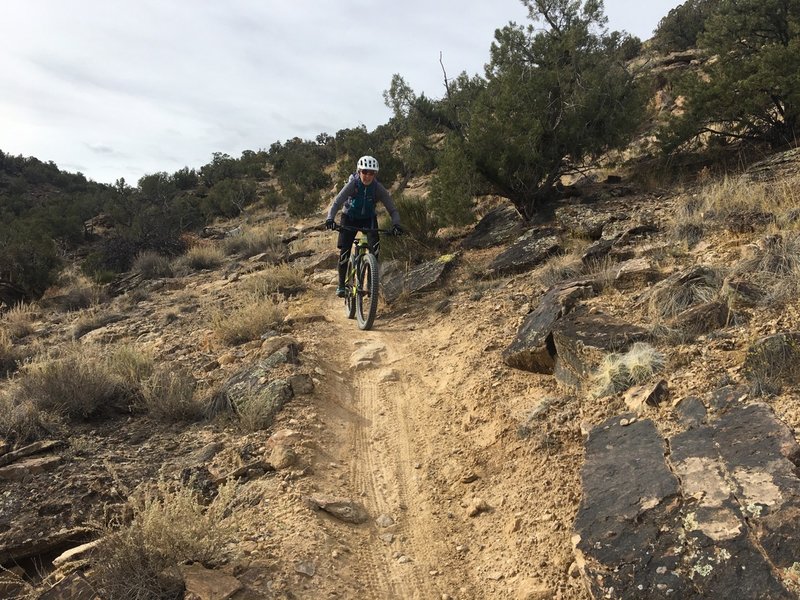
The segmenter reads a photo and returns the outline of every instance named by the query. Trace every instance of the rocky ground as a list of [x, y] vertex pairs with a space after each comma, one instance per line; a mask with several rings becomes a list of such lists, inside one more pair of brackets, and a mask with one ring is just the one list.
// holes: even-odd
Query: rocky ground
[[[360, 331], [333, 294], [334, 271], [329, 267], [307, 272], [308, 291], [286, 299], [287, 325], [273, 337], [228, 348], [215, 340], [208, 323], [208, 307], [226, 306], [261, 264], [231, 259], [218, 269], [136, 284], [102, 309], [121, 317], [80, 337], [78, 343], [88, 346], [130, 343], [153, 351], [160, 362], [188, 368], [201, 383], [215, 387], [284, 351], [263, 379], [290, 380], [291, 395], [267, 429], [245, 434], [231, 418], [169, 425], [145, 416], [119, 415], [55, 430], [47, 445], [0, 456], [0, 561], [6, 570], [5, 597], [33, 595], [55, 585], [43, 598], [92, 598], [92, 564], [103, 560], [101, 553], [81, 562], [61, 556], [64, 551], [99, 538], [109, 515], [124, 515], [127, 498], [161, 478], [177, 481], [200, 473], [212, 488], [229, 479], [237, 482], [236, 535], [226, 548], [228, 563], [209, 570], [198, 564], [182, 568], [190, 598], [458, 598], [583, 599], [593, 597], [701, 597], [722, 588], [709, 583], [750, 564], [727, 562], [723, 541], [751, 542], [761, 563], [764, 597], [793, 597], [793, 556], [772, 557], [758, 532], [780, 530], [791, 518], [766, 524], [747, 514], [734, 524], [734, 537], [709, 532], [724, 508], [738, 520], [741, 506], [706, 502], [728, 481], [730, 500], [745, 501], [734, 490], [738, 462], [720, 459], [721, 483], [693, 480], [691, 456], [676, 443], [708, 425], [710, 445], [729, 405], [713, 404], [711, 394], [726, 386], [740, 386], [734, 405], [763, 407], [764, 436], [779, 435], [783, 445], [759, 456], [779, 492], [771, 501], [756, 496], [769, 482], [762, 476], [748, 506], [763, 505], [765, 513], [794, 513], [798, 500], [791, 448], [800, 419], [793, 380], [771, 395], [756, 397], [746, 376], [748, 351], [762, 335], [796, 331], [800, 301], [792, 300], [776, 308], [764, 303], [741, 304], [736, 318], [715, 322], [712, 312], [699, 317], [702, 328], [678, 339], [657, 335], [646, 303], [657, 283], [697, 265], [730, 266], [769, 232], [766, 228], [710, 231], [690, 249], [674, 235], [674, 216], [701, 188], [644, 192], [620, 185], [604, 188], [578, 209], [564, 202], [558, 231], [542, 231], [536, 246], [525, 240], [521, 259], [509, 252], [520, 231], [501, 244], [464, 249], [456, 239], [452, 264], [425, 293], [403, 293], [381, 307], [373, 331]], [[600, 315], [645, 331], [665, 362], [640, 388], [602, 395], [590, 390], [591, 377], [568, 378], [565, 333], [555, 350], [548, 333], [573, 313], [588, 319]], [[589, 277], [606, 281], [557, 314], [546, 327], [537, 321], [542, 340], [519, 339], [552, 285]], [[32, 338], [42, 345], [67, 344], [79, 316], [43, 311]], [[332, 235], [306, 223], [291, 230], [316, 252], [296, 264], [319, 262], [335, 243]], [[609, 238], [616, 243], [593, 268], [577, 272], [565, 253], [577, 260]], [[653, 498], [645, 475], [664, 472]], [[609, 354], [609, 348], [584, 343], [588, 353]], [[587, 233], [598, 214], [601, 236]], [[677, 451], [666, 466], [667, 439]], [[631, 488], [639, 494], [630, 504], [621, 504]], [[509, 347], [526, 343], [522, 360]], [[554, 363], [548, 368], [529, 368], [539, 359]], [[539, 264], [525, 262], [541, 251]], [[621, 499], [609, 508], [603, 498]], [[796, 541], [785, 535], [778, 545]]]

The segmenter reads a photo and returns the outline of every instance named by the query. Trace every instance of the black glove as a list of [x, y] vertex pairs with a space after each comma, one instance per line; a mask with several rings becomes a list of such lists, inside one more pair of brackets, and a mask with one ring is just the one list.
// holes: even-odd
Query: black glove
[[332, 219], [326, 219], [325, 224], [326, 229], [329, 230], [334, 230], [335, 228], [335, 221]]
[[391, 230], [392, 234], [392, 235], [397, 236], [403, 235], [404, 234], [404, 230], [399, 226], [401, 225], [394, 224]]

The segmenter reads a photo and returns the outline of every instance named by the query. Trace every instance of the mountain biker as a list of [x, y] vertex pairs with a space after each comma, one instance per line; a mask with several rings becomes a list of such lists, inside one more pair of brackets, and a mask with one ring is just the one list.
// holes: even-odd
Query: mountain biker
[[344, 297], [346, 293], [344, 285], [347, 267], [354, 240], [357, 233], [356, 229], [367, 229], [367, 237], [371, 252], [377, 256], [379, 251], [379, 236], [377, 230], [377, 219], [375, 209], [376, 201], [380, 201], [390, 214], [392, 221], [392, 234], [397, 235], [401, 234], [400, 217], [389, 192], [375, 177], [379, 169], [378, 161], [373, 156], [362, 156], [357, 163], [357, 172], [351, 176], [334, 200], [329, 209], [325, 223], [327, 229], [332, 230], [336, 228], [334, 218], [339, 209], [342, 208], [341, 225], [352, 229], [340, 229], [337, 244], [339, 251], [337, 296]]

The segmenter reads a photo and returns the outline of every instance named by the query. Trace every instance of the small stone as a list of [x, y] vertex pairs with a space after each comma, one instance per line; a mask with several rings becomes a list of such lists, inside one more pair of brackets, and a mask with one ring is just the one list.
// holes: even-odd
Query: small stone
[[387, 534], [382, 534], [379, 536], [381, 540], [388, 544], [391, 544], [394, 540], [395, 536], [391, 533], [385, 533]]
[[492, 572], [487, 575], [487, 579], [495, 581], [498, 581], [504, 577], [503, 573], [498, 571], [493, 571], [495, 572]]
[[572, 578], [578, 578], [580, 575], [580, 570], [579, 566], [577, 562], [573, 561], [570, 565], [568, 569], [568, 575]]
[[467, 514], [471, 517], [475, 517], [484, 512], [490, 510], [489, 506], [483, 499], [479, 498], [474, 498], [470, 504], [468, 508]]
[[402, 555], [397, 559], [399, 564], [404, 564], [412, 562], [411, 558], [405, 555]]
[[295, 567], [295, 571], [309, 577], [313, 577], [315, 575], [316, 569], [315, 565], [309, 561], [304, 561], [299, 563]]
[[389, 527], [395, 524], [394, 520], [390, 515], [382, 514], [376, 518], [376, 523], [379, 527], [384, 528]]

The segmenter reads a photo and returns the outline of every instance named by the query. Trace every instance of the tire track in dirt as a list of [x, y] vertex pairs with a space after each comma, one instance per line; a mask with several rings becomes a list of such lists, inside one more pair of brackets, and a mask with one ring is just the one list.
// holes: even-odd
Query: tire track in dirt
[[[365, 504], [373, 520], [369, 538], [358, 546], [354, 574], [364, 589], [359, 592], [363, 598], [439, 598], [443, 592], [464, 587], [465, 582], [460, 575], [442, 573], [442, 566], [453, 562], [441, 518], [431, 513], [426, 486], [418, 463], [435, 451], [434, 439], [439, 431], [427, 430], [421, 417], [420, 382], [409, 375], [419, 371], [421, 358], [405, 349], [414, 347], [406, 332], [393, 329], [391, 323], [380, 319], [373, 331], [360, 332], [353, 321], [346, 320], [338, 306], [331, 305], [329, 311], [338, 339], [353, 339], [382, 349], [378, 363], [366, 368], [349, 367], [341, 369], [349, 385], [340, 390], [339, 398], [357, 417], [346, 422], [342, 443], [348, 451], [349, 484], [354, 496]], [[391, 516], [393, 524], [383, 527], [374, 520]], [[391, 367], [395, 374], [387, 380], [386, 367]]]

